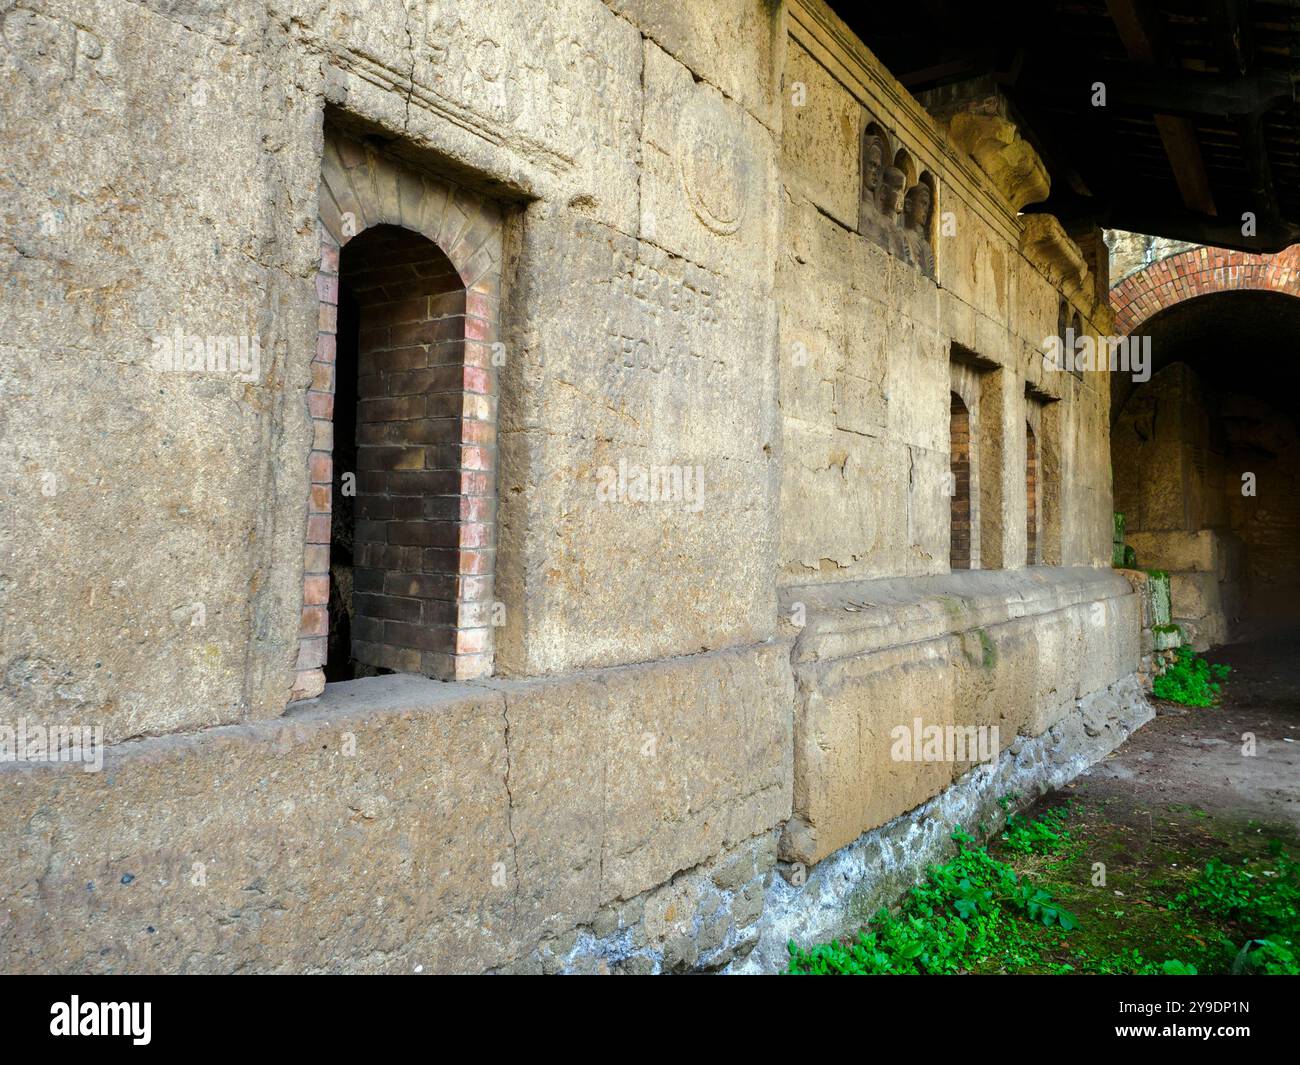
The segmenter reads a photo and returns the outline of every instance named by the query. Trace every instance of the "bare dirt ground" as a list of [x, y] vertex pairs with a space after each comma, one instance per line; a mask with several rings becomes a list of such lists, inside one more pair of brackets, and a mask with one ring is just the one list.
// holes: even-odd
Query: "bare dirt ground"
[[[1186, 708], [1152, 699], [1159, 716], [1067, 788], [1043, 800], [1050, 806], [1068, 795], [1087, 810], [1131, 831], [1136, 850], [1153, 849], [1186, 837], [1205, 842], [1224, 836], [1272, 836], [1294, 843], [1300, 838], [1300, 627], [1211, 650], [1205, 657], [1233, 667], [1219, 707]], [[1243, 753], [1252, 735], [1255, 755]]]
[[[1062, 962], [1089, 959], [1089, 971], [1125, 971], [1099, 959], [1113, 959], [1134, 948], [1150, 959], [1187, 956], [1213, 945], [1217, 929], [1169, 919], [1170, 903], [1213, 858], [1230, 863], [1263, 862], [1280, 852], [1300, 855], [1300, 628], [1290, 628], [1210, 650], [1204, 657], [1233, 667], [1218, 707], [1186, 708], [1153, 699], [1159, 715], [1109, 756], [1066, 787], [1041, 798], [1028, 813], [1031, 818], [1050, 808], [1068, 807], [1069, 849], [1058, 857], [1018, 864], [1047, 878], [1080, 918], [1081, 926]], [[1098, 865], [1104, 866], [1104, 886], [1096, 883]], [[1246, 754], [1253, 735], [1254, 754]]]

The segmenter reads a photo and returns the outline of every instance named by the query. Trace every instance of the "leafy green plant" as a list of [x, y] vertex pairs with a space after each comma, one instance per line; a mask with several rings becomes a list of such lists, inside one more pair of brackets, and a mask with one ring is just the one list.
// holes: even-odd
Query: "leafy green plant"
[[791, 940], [789, 973], [814, 975], [948, 974], [965, 971], [997, 947], [1002, 953], [1037, 961], [1037, 951], [1014, 931], [1014, 924], [1025, 921], [1066, 933], [1078, 926], [1076, 918], [1056, 902], [1050, 893], [1022, 879], [1010, 866], [993, 857], [958, 826], [953, 836], [960, 850], [949, 862], [929, 868], [926, 882], [912, 889], [896, 914], [882, 908], [853, 941], [819, 944], [805, 951]]
[[1212, 858], [1198, 876], [1176, 900], [1178, 904], [1195, 907], [1214, 916], [1230, 918], [1258, 930], [1297, 922], [1300, 918], [1300, 864], [1283, 855], [1275, 855], [1271, 869], [1248, 864], [1232, 865]]
[[1048, 810], [1032, 820], [1014, 812], [1009, 815], [1001, 838], [1009, 851], [1022, 854], [1045, 854], [1059, 852], [1069, 841], [1070, 835], [1065, 826], [1067, 811], [1063, 806]]
[[1283, 975], [1300, 975], [1300, 960], [1295, 943], [1291, 939], [1252, 939], [1247, 941], [1238, 954], [1231, 968], [1232, 974]]
[[1200, 911], [1230, 921], [1248, 937], [1233, 961], [1231, 971], [1235, 974], [1300, 975], [1300, 864], [1275, 851], [1271, 869], [1245, 863], [1235, 866], [1213, 858], [1185, 891], [1175, 898], [1175, 905]]
[[1157, 697], [1188, 706], [1205, 707], [1213, 705], [1221, 690], [1222, 682], [1226, 680], [1231, 670], [1228, 665], [1212, 664], [1200, 656], [1187, 644], [1177, 649], [1177, 658], [1153, 681], [1153, 692]]

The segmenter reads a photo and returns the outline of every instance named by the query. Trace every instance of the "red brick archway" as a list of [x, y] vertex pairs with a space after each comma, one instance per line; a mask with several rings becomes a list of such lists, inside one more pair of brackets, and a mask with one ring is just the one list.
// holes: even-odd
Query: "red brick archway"
[[[389, 240], [388, 270], [372, 270], [384, 297], [374, 306], [394, 308], [361, 343], [362, 355], [387, 374], [403, 377], [402, 386], [377, 396], [381, 409], [362, 428], [376, 430], [369, 443], [412, 446], [372, 447], [373, 459], [358, 454], [358, 504], [391, 505], [388, 512], [357, 514], [358, 548], [365, 549], [354, 597], [367, 599], [351, 642], [359, 662], [456, 681], [491, 675], [493, 663], [497, 362], [504, 215], [492, 201], [437, 177], [410, 169], [356, 140], [328, 130], [323, 158], [320, 198], [321, 265], [316, 279], [320, 325], [307, 402], [316, 433], [309, 458], [311, 488], [305, 547], [299, 650], [290, 700], [315, 696], [324, 689], [329, 633], [330, 549], [334, 503], [334, 411], [341, 249], [359, 235]], [[405, 238], [418, 239], [424, 250], [398, 244]], [[362, 277], [352, 277], [353, 287], [366, 288]]]
[[1157, 313], [1177, 303], [1206, 294], [1240, 290], [1274, 291], [1300, 296], [1300, 244], [1275, 254], [1258, 254], [1206, 247], [1195, 248], [1155, 262], [1124, 279], [1110, 290], [1110, 303], [1115, 316], [1115, 331], [1118, 336], [1130, 335]]

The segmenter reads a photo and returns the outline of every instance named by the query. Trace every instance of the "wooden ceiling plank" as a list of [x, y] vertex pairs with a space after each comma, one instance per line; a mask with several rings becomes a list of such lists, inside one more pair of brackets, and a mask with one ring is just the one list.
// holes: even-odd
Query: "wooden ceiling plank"
[[[1218, 214], [1193, 124], [1186, 118], [1157, 114], [1154, 117], [1184, 204], [1188, 209], [1213, 217]], [[1163, 36], [1159, 15], [1145, 0], [1107, 0], [1107, 8], [1131, 60], [1145, 65], [1164, 65]]]

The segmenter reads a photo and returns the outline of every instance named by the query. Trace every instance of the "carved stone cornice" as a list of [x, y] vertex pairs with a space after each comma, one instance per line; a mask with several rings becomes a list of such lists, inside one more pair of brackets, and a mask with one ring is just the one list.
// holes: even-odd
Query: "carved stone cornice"
[[1086, 306], [1090, 311], [1096, 302], [1090, 281], [1090, 273], [1082, 252], [1054, 216], [1046, 214], [1033, 214], [1022, 217], [1023, 227], [1020, 240], [1020, 249], [1068, 299]]
[[1045, 200], [1050, 192], [1050, 178], [1045, 166], [1035, 150], [1019, 133], [1014, 123], [1000, 115], [961, 111], [950, 116], [948, 133], [956, 144], [969, 153], [1017, 212], [1028, 204]]

